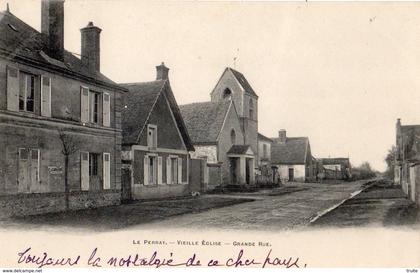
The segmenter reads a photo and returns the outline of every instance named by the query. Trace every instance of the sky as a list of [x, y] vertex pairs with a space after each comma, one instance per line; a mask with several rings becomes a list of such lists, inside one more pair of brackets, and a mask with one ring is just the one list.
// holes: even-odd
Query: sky
[[[210, 100], [210, 94], [226, 66], [234, 67], [245, 75], [259, 97], [259, 132], [269, 137], [276, 137], [279, 129], [287, 129], [287, 136], [309, 136], [313, 156], [318, 157], [350, 157], [352, 164], [356, 166], [367, 160], [376, 170], [383, 171], [386, 166], [384, 161], [387, 151], [395, 142], [395, 125], [397, 118], [401, 118], [403, 124], [420, 124], [420, 17], [418, 11], [420, 3], [362, 3], [209, 2], [151, 2], [128, 0], [108, 1], [65, 0], [65, 49], [80, 54], [80, 29], [92, 21], [101, 29], [101, 72], [116, 82], [137, 82], [154, 80], [156, 76], [155, 66], [163, 62], [170, 68], [170, 79], [172, 88], [179, 104]], [[36, 29], [40, 30], [40, 1], [24, 0], [0, 0], [0, 9], [4, 10], [8, 1], [12, 13]]]

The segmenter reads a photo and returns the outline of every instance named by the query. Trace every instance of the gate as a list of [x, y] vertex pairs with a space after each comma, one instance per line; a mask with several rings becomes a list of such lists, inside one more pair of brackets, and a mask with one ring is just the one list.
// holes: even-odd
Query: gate
[[193, 192], [205, 192], [204, 181], [205, 161], [200, 159], [191, 159], [190, 174], [189, 180], [190, 182], [190, 191]]
[[124, 203], [126, 203], [132, 200], [131, 193], [131, 169], [128, 165], [127, 167], [123, 166], [121, 170], [121, 176], [122, 188], [121, 192], [122, 196], [121, 197], [121, 201]]

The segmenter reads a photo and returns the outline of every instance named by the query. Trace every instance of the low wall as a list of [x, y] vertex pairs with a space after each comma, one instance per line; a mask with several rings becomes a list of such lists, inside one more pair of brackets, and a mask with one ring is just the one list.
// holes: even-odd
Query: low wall
[[[0, 196], [0, 219], [15, 216], [20, 216], [41, 214], [64, 211], [66, 210], [65, 197], [65, 193], [34, 193], [32, 194], [20, 194]], [[116, 205], [120, 205], [121, 194], [120, 190], [104, 190], [106, 191], [84, 192], [71, 192], [69, 195], [69, 204], [70, 210], [76, 210], [99, 207]]]
[[164, 198], [178, 197], [185, 196], [190, 194], [189, 185], [187, 184], [172, 184], [170, 185], [164, 184], [160, 185], [150, 185], [146, 186], [142, 185], [135, 185], [132, 189], [132, 199], [136, 200], [159, 199]]

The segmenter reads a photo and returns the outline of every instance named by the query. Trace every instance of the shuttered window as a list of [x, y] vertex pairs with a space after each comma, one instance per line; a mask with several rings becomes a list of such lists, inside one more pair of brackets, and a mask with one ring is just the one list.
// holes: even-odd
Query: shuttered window
[[148, 127], [147, 140], [147, 144], [150, 149], [156, 149], [157, 147], [157, 127], [158, 126], [149, 124]]
[[41, 191], [40, 182], [40, 149], [35, 149], [19, 148], [18, 176], [18, 192], [23, 193], [29, 193], [29, 192], [33, 193]]
[[21, 111], [34, 112], [35, 100], [35, 83], [36, 77], [37, 76], [22, 72], [18, 74], [20, 78], [19, 85], [19, 110]]

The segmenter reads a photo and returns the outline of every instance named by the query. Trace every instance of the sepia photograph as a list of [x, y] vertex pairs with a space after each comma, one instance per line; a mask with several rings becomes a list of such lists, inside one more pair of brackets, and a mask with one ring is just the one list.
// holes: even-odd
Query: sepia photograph
[[278, 268], [399, 268], [399, 272], [419, 272], [420, 262], [420, 2], [328, 2], [73, 0], [0, 0], [0, 241], [0, 267], [5, 272], [26, 268], [42, 269], [77, 268]]

